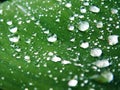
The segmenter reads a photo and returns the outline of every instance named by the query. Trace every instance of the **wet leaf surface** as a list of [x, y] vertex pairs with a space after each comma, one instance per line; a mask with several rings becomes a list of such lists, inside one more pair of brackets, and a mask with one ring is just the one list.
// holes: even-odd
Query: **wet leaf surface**
[[120, 49], [120, 0], [97, 0], [99, 1], [91, 0], [11, 0], [0, 4], [0, 88], [4, 90], [58, 90], [115, 90], [119, 90], [120, 78], [119, 68], [120, 66], [120, 55], [119, 57]]

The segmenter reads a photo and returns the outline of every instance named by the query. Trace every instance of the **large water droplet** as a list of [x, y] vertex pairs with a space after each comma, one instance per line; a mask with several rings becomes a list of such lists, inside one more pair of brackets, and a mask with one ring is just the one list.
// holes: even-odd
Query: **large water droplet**
[[108, 67], [110, 64], [108, 60], [106, 59], [102, 60], [99, 60], [93, 63], [98, 67], [101, 68]]

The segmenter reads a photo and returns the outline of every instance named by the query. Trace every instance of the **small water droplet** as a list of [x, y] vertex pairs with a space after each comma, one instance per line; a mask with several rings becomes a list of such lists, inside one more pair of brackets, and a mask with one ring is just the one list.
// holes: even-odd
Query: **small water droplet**
[[26, 55], [27, 56], [24, 56], [25, 61], [29, 62], [28, 63], [32, 62], [30, 60], [30, 56]]
[[114, 8], [112, 8], [111, 11], [112, 14], [117, 14], [118, 12], [118, 10]]
[[103, 25], [102, 21], [98, 21], [100, 22], [97, 22], [96, 27], [98, 28], [102, 28], [103, 26]]
[[67, 64], [71, 64], [71, 62], [66, 60], [63, 60], [61, 63], [65, 65]]
[[19, 36], [17, 37], [13, 37], [9, 38], [9, 42], [10, 41], [15, 43], [19, 41], [20, 37]]
[[77, 86], [78, 82], [77, 80], [73, 79], [72, 79], [68, 82], [68, 86], [73, 87]]
[[74, 30], [74, 26], [72, 25], [71, 24], [68, 28], [68, 30], [73, 31]]
[[87, 10], [85, 8], [81, 8], [80, 11], [82, 13], [86, 13]]
[[82, 21], [79, 23], [79, 27], [78, 27], [80, 31], [85, 31], [89, 29], [89, 23], [86, 21]]
[[18, 29], [17, 27], [13, 27], [8, 30], [12, 33], [16, 33]]
[[99, 8], [96, 6], [90, 6], [90, 9], [88, 9], [92, 12], [96, 13], [100, 12], [100, 8]]
[[2, 15], [3, 14], [3, 10], [0, 9], [0, 14]]
[[118, 39], [119, 36], [117, 35], [111, 35], [107, 37], [109, 38], [108, 39], [109, 45], [115, 45], [119, 42]]
[[48, 42], [56, 42], [57, 41], [57, 37], [58, 36], [55, 35], [51, 36], [47, 38]]
[[80, 46], [80, 47], [85, 49], [89, 47], [89, 43], [87, 42], [83, 42]]
[[71, 3], [67, 3], [66, 2], [65, 7], [70, 8], [71, 8], [72, 4]]
[[12, 25], [12, 21], [7, 21], [8, 26], [9, 25]]
[[53, 56], [51, 60], [54, 62], [58, 62], [61, 61], [61, 58], [57, 56]]
[[91, 50], [90, 55], [93, 57], [100, 57], [102, 54], [102, 50], [99, 48], [95, 48]]

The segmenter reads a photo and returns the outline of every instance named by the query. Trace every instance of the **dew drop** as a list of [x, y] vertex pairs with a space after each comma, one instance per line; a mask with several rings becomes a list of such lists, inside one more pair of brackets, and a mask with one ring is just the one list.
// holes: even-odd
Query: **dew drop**
[[77, 80], [73, 79], [68, 82], [68, 86], [73, 87], [77, 86], [78, 82]]
[[85, 6], [89, 6], [89, 2], [84, 2], [83, 5]]
[[80, 11], [82, 13], [86, 13], [87, 10], [85, 8], [81, 8]]
[[55, 35], [51, 36], [47, 38], [48, 42], [56, 42], [57, 41], [57, 37], [58, 36]]
[[70, 8], [71, 8], [72, 4], [71, 3], [67, 3], [66, 2], [65, 7]]
[[67, 64], [71, 64], [71, 62], [66, 60], [63, 60], [61, 63], [65, 65]]
[[112, 15], [113, 14], [117, 14], [118, 12], [118, 10], [113, 8], [111, 10]]
[[9, 31], [12, 33], [16, 33], [18, 29], [17, 27], [12, 27], [14, 28], [10, 28]]
[[75, 38], [70, 39], [71, 42], [74, 42], [75, 40]]
[[109, 45], [116, 45], [118, 42], [118, 37], [120, 36], [116, 35], [111, 35], [109, 36], [108, 37], [108, 41]]
[[8, 26], [9, 25], [12, 25], [12, 21], [7, 21]]
[[86, 21], [82, 21], [79, 23], [79, 27], [78, 27], [80, 31], [85, 31], [89, 29], [89, 23]]
[[72, 21], [74, 21], [75, 17], [70, 17], [69, 19]]
[[68, 30], [73, 31], [74, 30], [74, 26], [72, 25], [71, 24], [68, 28]]
[[99, 48], [95, 48], [91, 50], [90, 55], [93, 57], [100, 57], [102, 54], [102, 50]]
[[25, 57], [24, 55], [24, 60], [28, 63], [32, 62], [30, 60], [30, 56], [26, 55]]
[[101, 68], [108, 67], [110, 64], [108, 60], [106, 59], [104, 60], [99, 60], [94, 63], [97, 67]]
[[100, 12], [100, 8], [99, 8], [96, 6], [90, 6], [90, 9], [89, 9], [91, 12], [98, 13]]
[[30, 60], [30, 56], [27, 55], [25, 56], [24, 57], [25, 60]]
[[53, 56], [53, 52], [49, 52], [48, 54], [49, 56]]
[[98, 74], [92, 76], [91, 79], [93, 79], [101, 83], [110, 83], [114, 78], [114, 76], [112, 72], [108, 71], [106, 71], [102, 72], [99, 76]]
[[0, 14], [4, 13], [2, 12], [4, 11], [0, 9]]
[[61, 58], [57, 56], [53, 56], [51, 60], [54, 62], [58, 62], [61, 61]]
[[83, 42], [80, 46], [80, 47], [85, 49], [89, 47], [89, 43], [87, 42]]
[[30, 90], [27, 88], [23, 89], [26, 90]]
[[107, 71], [105, 72], [104, 72], [100, 75], [105, 78], [106, 82], [111, 82], [113, 79], [114, 78], [113, 73]]
[[102, 28], [103, 26], [103, 24], [100, 20], [98, 23], [97, 21], [96, 27], [98, 28]]
[[5, 80], [5, 77], [1, 77], [1, 80]]
[[13, 37], [9, 38], [10, 43], [11, 42], [14, 42], [15, 43], [19, 41], [20, 37]]

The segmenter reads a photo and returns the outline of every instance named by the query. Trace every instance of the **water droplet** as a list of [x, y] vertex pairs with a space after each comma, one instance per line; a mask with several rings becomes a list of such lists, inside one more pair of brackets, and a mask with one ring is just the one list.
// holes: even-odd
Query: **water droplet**
[[48, 42], [56, 42], [57, 41], [57, 37], [58, 36], [55, 35], [51, 36], [47, 38]]
[[22, 23], [22, 21], [18, 21], [18, 24], [21, 25]]
[[60, 22], [60, 19], [58, 18], [57, 17], [56, 22]]
[[112, 15], [113, 14], [117, 14], [118, 12], [118, 10], [113, 8], [111, 10]]
[[26, 90], [30, 90], [27, 88], [23, 89]]
[[53, 56], [51, 60], [54, 62], [58, 62], [61, 61], [61, 58], [57, 56]]
[[25, 57], [24, 55], [24, 60], [28, 62], [28, 63], [32, 62], [30, 60], [30, 56], [26, 55]]
[[5, 77], [1, 77], [1, 80], [5, 80]]
[[68, 86], [73, 87], [77, 86], [78, 82], [77, 80], [73, 79], [68, 82]]
[[8, 26], [9, 25], [12, 25], [12, 21], [7, 21]]
[[9, 38], [9, 42], [10, 41], [15, 43], [19, 41], [20, 37], [19, 36], [17, 37], [13, 37]]
[[66, 2], [65, 7], [70, 8], [71, 8], [72, 4], [71, 3], [67, 3]]
[[12, 27], [14, 28], [10, 28], [9, 31], [12, 33], [16, 33], [18, 29], [17, 27]]
[[89, 2], [84, 2], [83, 5], [85, 6], [89, 6]]
[[30, 60], [30, 56], [27, 55], [25, 56], [24, 57], [25, 60]]
[[53, 53], [51, 52], [48, 53], [49, 56], [53, 56]]
[[72, 21], [74, 21], [75, 17], [70, 17], [69, 19]]
[[53, 88], [49, 88], [49, 90], [55, 90]]
[[84, 80], [84, 84], [87, 84], [88, 82], [88, 80]]
[[108, 60], [106, 59], [102, 60], [99, 60], [93, 63], [98, 67], [101, 68], [108, 67], [110, 64]]
[[79, 27], [78, 27], [80, 31], [85, 31], [89, 29], [89, 23], [86, 21], [82, 21], [79, 23]]
[[106, 71], [102, 72], [99, 76], [98, 74], [94, 75], [91, 77], [90, 78], [95, 80], [101, 83], [110, 83], [114, 78], [113, 73], [112, 73], [109, 71]]
[[96, 27], [98, 28], [102, 28], [103, 26], [103, 24], [100, 20], [98, 23], [97, 21]]
[[109, 45], [116, 45], [118, 42], [118, 37], [120, 36], [116, 35], [111, 35], [107, 37], [109, 38], [108, 39]]
[[112, 81], [114, 77], [112, 73], [108, 71], [104, 72], [100, 75], [105, 78], [106, 82], [111, 82]]
[[66, 60], [64, 60], [60, 63], [65, 64], [71, 64], [71, 62]]
[[68, 28], [68, 30], [73, 31], [74, 30], [74, 26], [72, 25], [71, 24]]
[[71, 42], [74, 42], [75, 40], [75, 38], [70, 39]]
[[90, 55], [93, 57], [100, 57], [102, 54], [102, 50], [99, 48], [95, 48], [91, 50]]
[[18, 52], [21, 52], [21, 49], [19, 48], [14, 49]]
[[87, 10], [85, 8], [81, 8], [80, 11], [82, 13], [86, 13]]
[[32, 21], [30, 20], [26, 20], [26, 23], [30, 23]]
[[96, 6], [90, 6], [90, 9], [88, 9], [92, 12], [96, 13], [100, 12], [100, 8], [99, 8]]
[[31, 39], [29, 39], [25, 41], [28, 45], [29, 44], [31, 43]]
[[58, 2], [62, 2], [62, 0], [57, 0]]
[[31, 82], [28, 84], [31, 86], [34, 84]]
[[0, 13], [2, 16], [3, 10], [0, 9]]
[[85, 49], [89, 47], [89, 43], [87, 42], [83, 42], [80, 46], [80, 47]]

